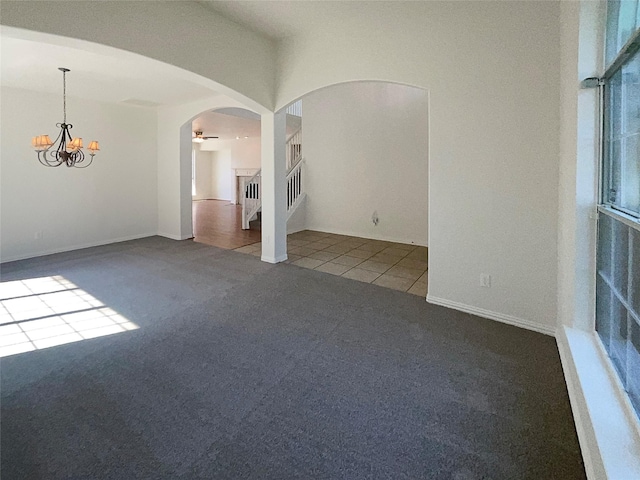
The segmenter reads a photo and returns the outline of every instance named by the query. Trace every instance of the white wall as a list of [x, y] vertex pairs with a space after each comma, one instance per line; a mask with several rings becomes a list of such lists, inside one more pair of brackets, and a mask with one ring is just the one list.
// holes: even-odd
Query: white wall
[[[560, 49], [559, 2], [369, 2], [363, 15], [344, 15], [332, 23], [318, 24], [312, 32], [285, 39], [279, 49], [277, 109], [320, 87], [353, 80], [384, 80], [423, 87], [429, 90], [429, 300], [550, 333], [554, 332], [556, 323], [559, 120]], [[492, 275], [492, 288], [481, 288], [479, 280], [481, 272]]]
[[231, 162], [230, 150], [217, 151], [202, 151], [196, 145], [195, 152], [195, 177], [196, 193], [193, 197], [194, 200], [213, 199], [231, 201], [233, 193], [233, 183], [235, 179], [234, 173], [230, 166]]
[[213, 197], [231, 201], [232, 202], [237, 202], [236, 191], [238, 187], [238, 179], [235, 174], [235, 169], [261, 169], [261, 137], [250, 137], [252, 138], [229, 139], [213, 139], [203, 142], [200, 147], [201, 151], [210, 151], [214, 156], [215, 167], [214, 179], [219, 197]]
[[[303, 149], [306, 165], [305, 185], [307, 194], [306, 209], [306, 222], [309, 229], [427, 246], [428, 230], [428, 100], [426, 90], [401, 85], [376, 82], [339, 84], [317, 91], [303, 98]], [[371, 220], [375, 211], [379, 219], [377, 227]]]
[[234, 186], [236, 178], [231, 167], [231, 150], [223, 150], [216, 152], [210, 152], [212, 159], [212, 198], [217, 199], [231, 201], [235, 199]]
[[201, 144], [201, 151], [230, 151], [230, 168], [240, 168], [259, 169], [261, 166], [261, 141], [260, 137], [246, 139], [242, 138], [238, 139], [224, 140], [207, 140]]
[[[2, 87], [1, 92], [1, 201], [1, 231], [0, 256], [2, 261], [6, 261], [155, 234], [157, 230], [156, 112], [142, 108], [99, 103], [71, 98], [67, 99], [68, 121], [74, 125], [72, 133], [83, 138], [85, 146], [93, 139], [99, 140], [101, 148], [92, 165], [85, 169], [61, 167], [49, 168], [39, 163], [30, 143], [32, 135], [49, 134], [53, 140], [57, 134], [56, 124], [62, 121], [61, 100], [60, 95], [43, 94]], [[41, 232], [42, 238], [36, 240], [36, 234]]]
[[194, 200], [210, 199], [215, 198], [212, 193], [213, 181], [213, 160], [211, 152], [202, 152], [196, 146], [195, 151], [195, 179], [196, 193], [193, 197]]
[[563, 2], [561, 6], [562, 59], [561, 68], [561, 135], [559, 168], [558, 267], [558, 279], [559, 325], [593, 330], [595, 315], [595, 256], [596, 222], [594, 216], [597, 199], [598, 125], [598, 89], [580, 89], [580, 81], [585, 78], [597, 76], [601, 73], [604, 41], [604, 6], [598, 2], [588, 1], [584, 2]]

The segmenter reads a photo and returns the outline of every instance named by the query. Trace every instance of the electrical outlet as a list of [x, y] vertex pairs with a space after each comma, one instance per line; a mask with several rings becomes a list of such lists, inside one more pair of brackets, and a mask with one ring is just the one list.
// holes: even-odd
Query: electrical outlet
[[379, 222], [379, 218], [377, 212], [378, 211], [374, 211], [371, 218], [372, 222], [375, 225], [373, 226], [377, 226]]
[[480, 286], [484, 288], [490, 288], [491, 286], [491, 275], [482, 273], [480, 275]]

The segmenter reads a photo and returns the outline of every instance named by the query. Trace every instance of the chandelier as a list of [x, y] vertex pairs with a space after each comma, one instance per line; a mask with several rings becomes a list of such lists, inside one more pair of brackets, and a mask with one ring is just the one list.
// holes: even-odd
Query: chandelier
[[[68, 167], [85, 168], [91, 164], [96, 153], [99, 149], [99, 145], [97, 141], [91, 141], [88, 147], [90, 154], [90, 158], [88, 163], [84, 163], [86, 157], [82, 149], [84, 144], [81, 137], [72, 138], [70, 130], [74, 126], [67, 123], [66, 116], [66, 73], [71, 70], [62, 67], [58, 69], [63, 73], [63, 123], [55, 124], [61, 130], [54, 144], [48, 135], [41, 135], [32, 138], [32, 145], [37, 153], [40, 163], [49, 167], [56, 167], [64, 164]], [[52, 149], [55, 143], [58, 146]]]

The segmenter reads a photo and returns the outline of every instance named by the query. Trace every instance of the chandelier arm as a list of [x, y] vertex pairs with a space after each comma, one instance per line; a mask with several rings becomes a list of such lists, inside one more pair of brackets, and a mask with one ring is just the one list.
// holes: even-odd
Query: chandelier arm
[[56, 165], [50, 164], [46, 157], [47, 151], [48, 150], [42, 150], [37, 152], [38, 156], [38, 159], [41, 164], [48, 167], [52, 167]]
[[[54, 167], [59, 165], [55, 158], [48, 158], [51, 157], [52, 157], [52, 152], [45, 151], [43, 152], [42, 153], [42, 163], [49, 167]], [[50, 157], [46, 155], [49, 154], [49, 156]]]
[[[63, 163], [62, 162], [58, 156], [56, 150], [52, 150], [44, 153], [48, 153], [50, 158], [46, 160], [48, 165], [54, 167], [59, 166]], [[46, 154], [45, 157], [46, 159]]]
[[[87, 164], [81, 166], [77, 164], [74, 166], [77, 168], [85, 168], [91, 165], [92, 162], [95, 155], [93, 154], [91, 154], [89, 160]], [[83, 160], [79, 161], [78, 163], [79, 163], [83, 162], [86, 158], [86, 156], [84, 156]]]
[[[54, 156], [54, 152], [48, 151], [47, 152], [46, 150], [41, 152], [41, 156], [39, 153], [39, 159], [43, 165], [50, 167], [56, 167], [60, 165], [62, 163]], [[47, 157], [47, 154], [49, 154], [49, 157]]]
[[[56, 150], [52, 150], [51, 148], [58, 140], [62, 133], [62, 129], [61, 131], [56, 139], [51, 146], [41, 152], [38, 152], [38, 157], [41, 163], [49, 167], [56, 167], [62, 165], [56, 154]], [[49, 154], [49, 157], [46, 155]]]
[[78, 163], [82, 163], [85, 157], [84, 153], [83, 151], [79, 149], [71, 153], [68, 158], [67, 165], [69, 167], [73, 167], [82, 168], [77, 166]]

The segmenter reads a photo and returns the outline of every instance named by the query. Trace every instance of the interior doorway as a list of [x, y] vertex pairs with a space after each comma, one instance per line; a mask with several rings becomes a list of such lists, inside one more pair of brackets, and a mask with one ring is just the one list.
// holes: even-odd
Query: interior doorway
[[191, 178], [193, 228], [194, 240], [222, 248], [232, 249], [260, 242], [260, 219], [258, 214], [252, 216], [253, 222], [243, 222], [243, 207], [244, 185], [248, 179], [259, 175], [261, 164], [261, 127], [260, 116], [248, 110], [237, 108], [226, 108], [203, 113], [192, 120], [192, 153]]

